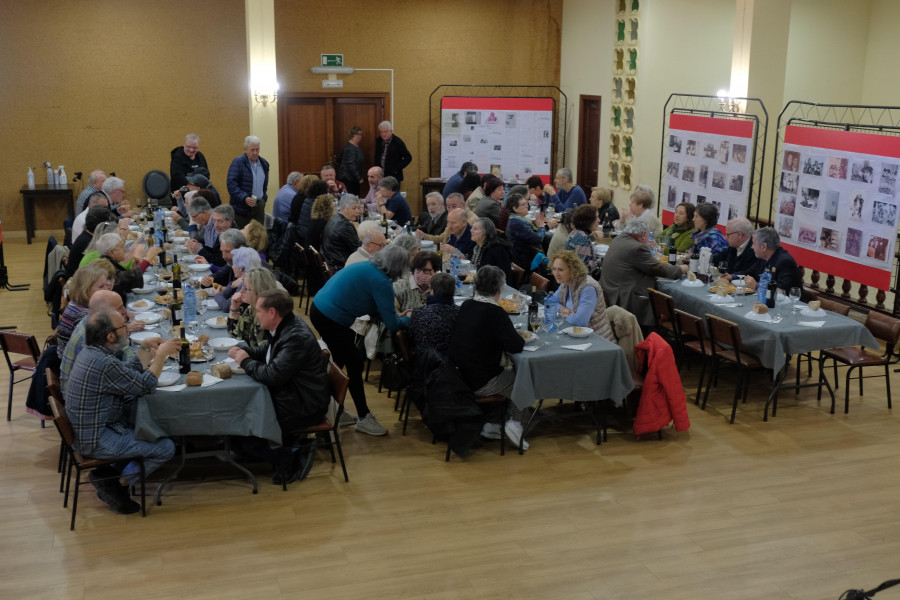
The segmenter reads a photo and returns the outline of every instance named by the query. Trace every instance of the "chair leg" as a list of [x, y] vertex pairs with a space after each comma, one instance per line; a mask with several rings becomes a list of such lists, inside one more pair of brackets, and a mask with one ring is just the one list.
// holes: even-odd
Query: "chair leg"
[[336, 434], [335, 440], [333, 446], [337, 446], [338, 456], [339, 456], [342, 469], [346, 484], [349, 480], [341, 445], [340, 440], [338, 435]]
[[144, 462], [142, 458], [139, 462], [140, 472], [141, 502], [140, 500], [142, 518], [146, 518], [146, 472]]
[[707, 366], [708, 361], [704, 358], [702, 364], [698, 384], [696, 397], [695, 401], [695, 405], [699, 405], [702, 390], [702, 386]]
[[[501, 456], [505, 455], [505, 446], [506, 438], [505, 425], [507, 418], [507, 406], [509, 401], [508, 399], [502, 404], [501, 419], [501, 437], [500, 442]], [[520, 437], [520, 450], [521, 448], [521, 439]], [[523, 433], [524, 436], [524, 430]]]
[[890, 376], [889, 369], [889, 364], [886, 363], [885, 366], [886, 388], [887, 396], [887, 404], [889, 409], [892, 409], [891, 396]]
[[13, 399], [14, 372], [10, 372], [9, 391], [8, 404], [7, 417], [6, 421], [11, 421], [11, 410]]
[[712, 363], [710, 376], [707, 382], [706, 389], [704, 394], [704, 398], [701, 406], [701, 410], [705, 410], [707, 405], [710, 389], [713, 383], [717, 382], [718, 368], [718, 360], [714, 358]]
[[[76, 483], [74, 491], [73, 502], [72, 514], [70, 524], [70, 531], [74, 530], [75, 520], [76, 516], [79, 493], [80, 483], [80, 476], [81, 470], [76, 464]], [[68, 482], [67, 485], [67, 489], [66, 498], [68, 498]]]
[[851, 376], [854, 367], [850, 366], [848, 369], [845, 388], [845, 414], [848, 414], [849, 410], [849, 388]]
[[451, 451], [451, 447], [449, 439], [448, 438], [446, 453], [445, 458], [445, 462], [449, 462], [450, 460]]
[[732, 424], [734, 424], [738, 402], [742, 395], [742, 389], [744, 381], [744, 373], [739, 371], [738, 377], [738, 381], [735, 390], [733, 401], [733, 405], [730, 422]]
[[369, 376], [372, 360], [367, 358], [367, 362], [365, 375], [364, 379], [367, 383], [369, 379]]

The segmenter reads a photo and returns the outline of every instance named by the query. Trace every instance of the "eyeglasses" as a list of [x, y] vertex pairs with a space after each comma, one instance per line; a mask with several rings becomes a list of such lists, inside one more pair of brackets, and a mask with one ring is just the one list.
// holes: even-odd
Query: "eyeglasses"
[[116, 327], [108, 331], [108, 333], [112, 333], [117, 331], [120, 329], [126, 328], [127, 327], [127, 323], [119, 327]]
[[731, 232], [729, 233], [725, 233], [726, 237], [729, 237], [733, 235], [740, 235], [740, 232]]
[[378, 246], [380, 248], [384, 248], [387, 244], [388, 243], [369, 242], [370, 244]]

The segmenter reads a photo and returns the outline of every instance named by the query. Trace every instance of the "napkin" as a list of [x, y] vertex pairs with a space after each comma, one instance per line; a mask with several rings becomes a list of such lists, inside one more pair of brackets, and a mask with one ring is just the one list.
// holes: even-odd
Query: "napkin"
[[523, 346], [523, 351], [533, 352], [538, 350], [541, 346], [525, 346], [524, 348]]
[[203, 374], [203, 381], [201, 385], [202, 388], [208, 387], [214, 385], [223, 381], [223, 379], [214, 376], [210, 374]]
[[825, 323], [825, 321], [801, 321], [796, 324], [802, 326], [809, 327], [818, 328], [822, 327]]
[[185, 384], [179, 384], [163, 387], [157, 387], [156, 390], [157, 391], [175, 392], [183, 389], [188, 386]]
[[584, 351], [591, 347], [593, 343], [584, 343], [586, 344], [570, 345], [562, 345], [561, 348], [574, 350], [579, 351]]

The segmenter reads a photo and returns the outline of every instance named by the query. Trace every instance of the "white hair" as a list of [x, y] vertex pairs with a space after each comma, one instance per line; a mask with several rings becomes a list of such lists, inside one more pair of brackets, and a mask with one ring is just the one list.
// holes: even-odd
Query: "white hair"
[[358, 228], [357, 231], [359, 237], [365, 244], [364, 237], [367, 233], [371, 231], [380, 231], [380, 222], [373, 220], [366, 220], [361, 223]]
[[642, 217], [631, 219], [626, 225], [623, 232], [627, 234], [640, 235], [649, 233], [652, 229], [648, 221]]
[[287, 185], [293, 186], [297, 181], [303, 177], [303, 173], [295, 171], [288, 174], [286, 181]]
[[232, 251], [232, 265], [240, 269], [245, 272], [254, 268], [261, 267], [261, 260], [257, 251], [249, 246], [243, 246]]
[[378, 125], [378, 129], [385, 127], [393, 131], [392, 122], [386, 120], [381, 122]]
[[116, 177], [108, 177], [104, 182], [102, 186], [102, 191], [108, 195], [115, 190], [124, 189], [125, 185], [124, 181], [120, 178]]
[[246, 149], [251, 145], [256, 144], [260, 144], [260, 140], [259, 137], [252, 135], [248, 135], [245, 139], [243, 144], [243, 148]]
[[108, 255], [110, 251], [118, 246], [122, 241], [121, 236], [117, 233], [112, 232], [104, 234], [98, 239], [97, 239], [95, 247], [100, 256]]
[[98, 177], [102, 175], [105, 177], [105, 173], [101, 170], [96, 170], [91, 172], [88, 178], [89, 185], [93, 186], [97, 181]]
[[196, 134], [190, 133], [186, 135], [185, 140], [185, 144], [189, 143], [190, 142], [194, 142], [198, 144], [199, 146], [200, 138]]
[[351, 207], [362, 202], [358, 196], [351, 194], [346, 194], [340, 198], [339, 206], [339, 210], [343, 210]]
[[567, 179], [567, 181], [571, 182], [573, 181], [573, 177], [571, 169], [565, 167], [558, 169], [557, 174], [558, 175]]

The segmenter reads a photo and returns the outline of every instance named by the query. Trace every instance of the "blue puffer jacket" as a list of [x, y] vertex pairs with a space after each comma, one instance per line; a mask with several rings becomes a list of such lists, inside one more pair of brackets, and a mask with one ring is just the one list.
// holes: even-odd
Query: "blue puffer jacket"
[[[230, 197], [230, 202], [236, 214], [248, 217], [252, 212], [250, 207], [246, 205], [246, 198], [252, 194], [253, 177], [249, 160], [245, 154], [241, 154], [232, 161], [227, 174], [227, 187]], [[269, 174], [269, 163], [263, 158], [259, 156], [258, 160], [262, 166], [265, 176], [263, 187], [263, 197], [258, 199], [264, 203], [267, 198], [267, 190]]]

